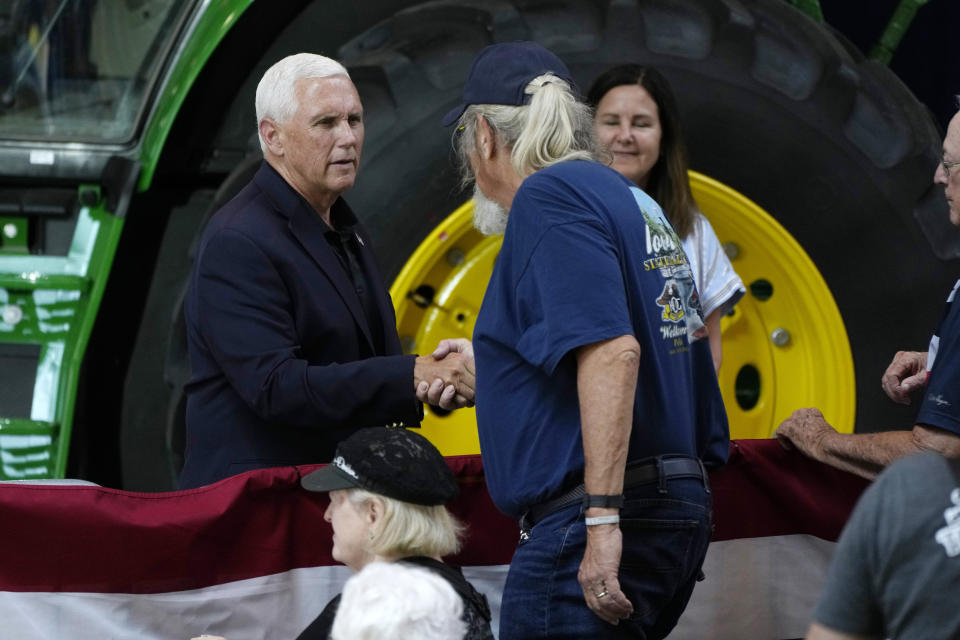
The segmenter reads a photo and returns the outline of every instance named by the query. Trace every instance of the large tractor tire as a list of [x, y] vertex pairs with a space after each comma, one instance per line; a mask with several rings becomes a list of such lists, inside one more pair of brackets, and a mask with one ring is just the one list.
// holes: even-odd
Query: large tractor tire
[[[247, 77], [218, 90], [231, 96], [228, 115], [212, 109], [183, 110], [176, 130], [185, 138], [203, 128], [202, 118], [216, 116], [219, 125], [208, 152], [250, 149], [253, 86], [265, 68], [280, 56], [306, 49], [338, 57], [348, 66], [365, 106], [366, 138], [358, 184], [345, 196], [372, 231], [388, 282], [402, 274], [394, 293], [401, 312], [401, 334], [413, 349], [428, 351], [430, 313], [451, 315], [466, 334], [495, 252], [461, 226], [456, 239], [445, 232], [464, 212], [447, 220], [468, 198], [458, 187], [448, 131], [438, 124], [443, 113], [457, 103], [472, 58], [486, 44], [521, 39], [537, 40], [564, 58], [583, 91], [597, 74], [616, 63], [637, 62], [656, 66], [671, 80], [682, 111], [685, 132], [701, 204], [750, 287], [740, 313], [724, 320], [730, 338], [721, 378], [735, 436], [738, 418], [763, 415], [759, 436], [765, 437], [794, 407], [816, 405], [824, 394], [837, 398], [835, 420], [843, 430], [874, 431], [909, 425], [913, 414], [891, 404], [881, 393], [878, 379], [897, 348], [923, 349], [958, 266], [940, 261], [958, 255], [940, 191], [931, 185], [941, 137], [927, 112], [889, 70], [870, 62], [782, 0], [453, 1], [365, 3], [363, 16], [343, 3], [315, 1], [285, 27]], [[124, 461], [125, 485], [154, 489], [168, 488], [176, 456], [163, 455], [182, 429], [183, 343], [173, 340], [168, 347], [166, 382], [157, 378], [157, 362], [142, 362], [135, 351], [126, 386], [149, 390], [152, 405], [124, 406]], [[167, 341], [179, 313], [144, 317], [139, 341]], [[200, 79], [214, 82], [230, 63], [229, 48], [245, 44], [230, 34]], [[464, 279], [456, 271], [467, 264], [487, 264]], [[800, 326], [788, 326], [792, 312], [808, 316]], [[447, 302], [468, 297], [461, 315]], [[431, 239], [448, 244], [430, 249]]]

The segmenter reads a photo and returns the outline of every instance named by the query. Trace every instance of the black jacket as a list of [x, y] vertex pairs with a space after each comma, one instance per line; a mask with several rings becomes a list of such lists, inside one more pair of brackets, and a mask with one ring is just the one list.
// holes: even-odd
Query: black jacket
[[357, 428], [402, 423], [408, 426], [419, 424], [419, 408], [413, 388], [414, 356], [402, 356], [392, 303], [374, 258], [366, 232], [341, 199], [333, 205], [339, 218], [352, 221], [360, 261], [380, 325], [371, 327], [352, 281], [323, 233], [329, 229], [307, 202], [266, 162], [246, 187], [214, 216], [203, 234], [184, 307], [192, 375], [186, 389], [186, 458], [179, 487], [192, 488], [255, 468], [327, 462], [333, 458], [336, 443]]

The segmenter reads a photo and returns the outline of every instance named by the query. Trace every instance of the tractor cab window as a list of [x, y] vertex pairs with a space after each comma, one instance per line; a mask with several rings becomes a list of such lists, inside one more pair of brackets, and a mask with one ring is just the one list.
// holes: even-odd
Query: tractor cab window
[[122, 143], [132, 138], [154, 82], [191, 2], [187, 0], [0, 0], [0, 138], [34, 140]]

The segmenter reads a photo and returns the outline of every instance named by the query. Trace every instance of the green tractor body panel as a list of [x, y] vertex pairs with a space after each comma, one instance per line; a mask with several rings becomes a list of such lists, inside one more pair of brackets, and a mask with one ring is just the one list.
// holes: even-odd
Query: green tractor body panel
[[155, 110], [151, 115], [144, 132], [140, 160], [144, 167], [138, 187], [142, 192], [149, 187], [163, 147], [180, 107], [205, 63], [225, 35], [254, 0], [221, 0], [202, 3], [208, 6], [198, 14], [192, 29], [181, 40], [181, 49], [172, 62], [173, 66], [158, 97]]
[[[105, 141], [96, 141], [89, 126], [86, 131], [53, 131], [49, 137], [27, 125], [22, 136], [0, 125], [0, 138], [7, 133], [28, 155], [28, 167], [54, 167], [62, 150], [81, 157], [55, 179], [76, 184], [72, 198], [69, 190], [61, 189], [62, 210], [54, 214], [77, 217], [66, 255], [32, 255], [28, 235], [38, 228], [28, 217], [0, 216], [0, 352], [19, 367], [0, 372], [8, 401], [0, 404], [0, 479], [64, 478], [66, 470], [81, 367], [117, 249], [134, 184], [144, 191], [148, 188], [165, 139], [178, 110], [208, 56], [252, 0], [231, 0], [214, 2], [168, 2], [166, 41], [153, 42], [153, 49], [167, 52], [169, 60], [155, 66], [154, 87], [143, 90], [142, 123], [133, 118], [125, 124], [131, 139], [120, 143], [111, 128]], [[126, 169], [110, 187], [117, 192], [104, 197], [102, 184], [81, 182], [96, 177], [81, 167], [89, 162], [81, 156], [126, 158]], [[1, 197], [6, 211], [30, 209], [28, 189], [8, 189]], [[144, 132], [137, 141], [136, 132]]]
[[[100, 206], [81, 208], [69, 253], [65, 257], [0, 254], [0, 306], [3, 310], [3, 319], [0, 323], [0, 339], [4, 345], [17, 345], [22, 354], [35, 353], [36, 371], [32, 386], [32, 401], [28, 418], [0, 417], [0, 477], [7, 479], [64, 477], [80, 368], [122, 228], [122, 220]], [[23, 381], [9, 381], [21, 385]]]

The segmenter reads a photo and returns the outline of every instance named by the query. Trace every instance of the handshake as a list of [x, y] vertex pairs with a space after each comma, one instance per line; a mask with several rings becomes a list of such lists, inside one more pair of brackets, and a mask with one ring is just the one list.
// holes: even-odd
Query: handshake
[[464, 338], [442, 340], [431, 355], [416, 357], [414, 369], [414, 385], [417, 399], [422, 402], [448, 410], [474, 406], [475, 368], [473, 350], [471, 342]]

